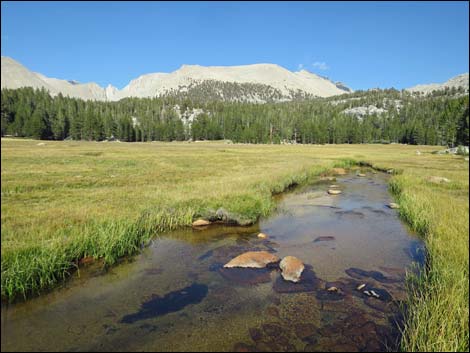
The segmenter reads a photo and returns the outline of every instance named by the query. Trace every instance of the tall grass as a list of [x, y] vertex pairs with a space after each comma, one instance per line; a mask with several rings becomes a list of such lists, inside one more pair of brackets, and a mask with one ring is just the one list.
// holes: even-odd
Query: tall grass
[[[455, 186], [435, 186], [415, 177], [402, 176], [392, 179], [391, 188], [399, 200], [401, 207], [401, 215], [426, 241], [427, 253], [426, 266], [420, 274], [408, 273], [408, 299], [402, 343], [402, 350], [407, 351], [469, 351], [469, 274], [468, 211], [468, 188]], [[455, 202], [457, 197], [451, 195], [456, 189], [466, 198], [467, 204]]]

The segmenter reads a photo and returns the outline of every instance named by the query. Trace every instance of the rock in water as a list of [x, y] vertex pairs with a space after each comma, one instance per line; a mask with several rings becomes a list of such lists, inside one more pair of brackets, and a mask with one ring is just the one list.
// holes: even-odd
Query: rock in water
[[440, 184], [442, 183], [446, 183], [450, 182], [450, 180], [444, 177], [435, 176], [431, 176], [427, 178], [428, 181], [432, 183]]
[[333, 168], [332, 171], [335, 174], [339, 175], [343, 175], [347, 174], [346, 170], [343, 168]]
[[249, 268], [264, 268], [269, 265], [281, 261], [278, 257], [268, 252], [264, 251], [251, 251], [242, 254], [236, 257], [223, 266], [226, 268], [232, 268], [236, 267]]
[[195, 221], [192, 224], [193, 228], [194, 227], [206, 226], [210, 224], [210, 222], [206, 220], [202, 219], [199, 219]]
[[333, 189], [329, 189], [328, 192], [331, 195], [337, 195], [342, 193], [342, 191], [341, 190]]
[[396, 203], [391, 202], [391, 203], [388, 204], [388, 207], [392, 209], [398, 209], [401, 207]]
[[282, 259], [280, 264], [281, 274], [284, 280], [294, 282], [294, 283], [299, 282], [302, 273], [305, 267], [303, 263], [297, 258], [292, 256], [287, 256]]
[[364, 177], [367, 175], [363, 173], [358, 173], [357, 176], [360, 177]]
[[260, 233], [256, 236], [261, 239], [266, 239], [267, 237], [268, 236], [264, 233]]

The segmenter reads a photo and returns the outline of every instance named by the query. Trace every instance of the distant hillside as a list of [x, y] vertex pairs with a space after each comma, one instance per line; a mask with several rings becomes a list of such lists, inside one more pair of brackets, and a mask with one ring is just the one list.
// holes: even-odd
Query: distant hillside
[[[240, 94], [240, 88], [253, 89], [247, 84], [233, 84], [230, 90], [220, 92], [230, 101], [222, 101], [216, 97], [211, 100], [198, 99], [198, 94], [208, 95], [198, 85], [196, 89], [190, 87], [187, 92], [191, 96], [172, 95], [156, 98], [127, 98], [114, 102], [86, 101], [58, 96], [52, 97], [46, 92], [27, 88], [1, 90], [1, 135], [32, 137], [43, 139], [51, 139], [144, 141], [182, 141], [230, 139], [234, 142], [267, 143], [399, 143], [455, 146], [459, 144], [468, 145], [469, 125], [469, 95], [450, 91], [442, 91], [427, 95], [416, 95], [410, 92], [393, 90], [378, 90], [360, 91], [335, 97], [306, 99], [261, 104], [231, 101], [231, 97]], [[273, 90], [262, 91], [264, 87], [255, 87], [259, 92], [271, 97], [275, 94], [282, 94]], [[219, 91], [218, 83], [209, 85]]]

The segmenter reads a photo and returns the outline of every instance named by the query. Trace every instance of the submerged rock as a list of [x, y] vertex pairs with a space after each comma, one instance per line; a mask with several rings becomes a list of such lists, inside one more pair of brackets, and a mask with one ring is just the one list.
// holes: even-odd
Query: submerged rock
[[348, 210], [344, 211], [337, 211], [334, 213], [340, 215], [338, 216], [343, 216], [356, 217], [363, 218], [365, 217], [364, 213], [357, 211], [351, 210]]
[[318, 242], [327, 241], [334, 241], [335, 239], [335, 237], [333, 236], [321, 236], [317, 237], [314, 241], [314, 243]]
[[301, 274], [300, 281], [295, 283], [290, 281], [287, 281], [280, 277], [278, 277], [273, 287], [274, 291], [281, 294], [286, 293], [292, 293], [311, 292], [320, 287], [321, 282], [316, 276], [312, 270], [310, 266], [307, 266]]
[[250, 251], [236, 257], [223, 266], [226, 268], [240, 267], [244, 268], [264, 268], [269, 265], [281, 261], [278, 257], [266, 251]]
[[285, 256], [280, 263], [281, 273], [282, 276], [285, 280], [290, 281], [295, 283], [300, 281], [301, 275], [305, 267], [303, 263], [297, 258], [292, 256]]
[[367, 271], [357, 268], [349, 268], [345, 270], [345, 271], [348, 275], [354, 278], [359, 279], [368, 278], [372, 278], [377, 281], [383, 283], [396, 283], [402, 281], [399, 279], [384, 276], [381, 272], [377, 271]]
[[318, 300], [327, 301], [338, 301], [344, 299], [345, 295], [341, 290], [336, 287], [332, 286], [324, 290], [321, 290], [317, 291], [315, 295]]
[[333, 195], [337, 195], [342, 193], [342, 191], [341, 190], [333, 189], [328, 189], [328, 194]]
[[141, 306], [141, 308], [138, 312], [124, 316], [120, 321], [122, 323], [133, 323], [137, 321], [152, 318], [181, 310], [188, 305], [200, 303], [207, 295], [208, 291], [208, 287], [203, 284], [194, 283], [190, 286], [184, 288], [180, 290], [168, 293], [164, 297], [156, 296], [148, 301], [144, 302]]
[[262, 283], [267, 283], [271, 281], [270, 271], [267, 269], [240, 268], [239, 268], [220, 268], [219, 273], [227, 280], [235, 283], [239, 285], [246, 286], [256, 285]]

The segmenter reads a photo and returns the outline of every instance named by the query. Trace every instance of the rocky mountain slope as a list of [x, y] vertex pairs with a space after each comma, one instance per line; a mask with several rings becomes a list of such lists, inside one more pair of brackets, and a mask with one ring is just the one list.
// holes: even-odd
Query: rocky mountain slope
[[265, 102], [271, 95], [277, 101], [290, 100], [300, 96], [311, 96], [324, 97], [353, 92], [341, 82], [334, 83], [330, 80], [304, 70], [293, 72], [274, 64], [259, 64], [239, 66], [219, 66], [207, 67], [196, 65], [184, 65], [179, 69], [171, 73], [155, 73], [143, 75], [131, 81], [127, 86], [120, 90], [110, 85], [104, 89], [94, 83], [81, 83], [53, 78], [49, 78], [39, 73], [33, 72], [11, 58], [2, 56], [1, 61], [2, 78], [1, 79], [1, 88], [13, 88], [28, 87], [39, 88], [43, 87], [53, 95], [60, 93], [67, 96], [80, 98], [88, 100], [113, 101], [128, 97], [152, 97], [191, 91], [204, 91], [211, 96], [217, 96], [234, 101]]
[[466, 73], [456, 76], [441, 84], [437, 83], [425, 84], [417, 85], [413, 87], [407, 89], [408, 91], [413, 92], [421, 92], [425, 94], [429, 94], [433, 91], [444, 90], [446, 87], [451, 88], [458, 88], [463, 87], [467, 93], [469, 89], [469, 73]]
[[49, 78], [39, 73], [32, 72], [22, 65], [11, 58], [2, 56], [1, 59], [1, 88], [10, 88], [14, 89], [24, 87], [30, 87], [39, 89], [43, 88], [50, 92], [53, 96], [61, 93], [65, 96], [80, 98], [87, 100], [106, 100], [106, 94], [105, 90], [95, 83], [90, 83], [82, 84], [74, 81], [70, 81], [53, 78]]

